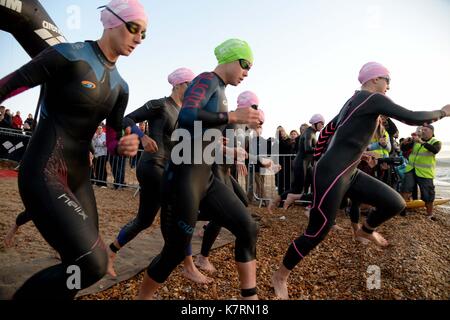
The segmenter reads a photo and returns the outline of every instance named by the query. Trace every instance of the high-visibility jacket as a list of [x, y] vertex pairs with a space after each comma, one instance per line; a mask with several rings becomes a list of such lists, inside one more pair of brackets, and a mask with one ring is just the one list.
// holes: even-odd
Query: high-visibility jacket
[[[435, 178], [436, 155], [428, 150], [421, 144], [415, 143], [412, 151], [409, 156], [409, 160], [408, 164], [406, 168], [406, 172], [409, 172], [414, 169], [417, 176], [419, 177], [433, 179]], [[439, 141], [435, 137], [426, 142], [432, 145]]]
[[[389, 150], [385, 148], [383, 148], [377, 140], [374, 139], [370, 142], [374, 143], [371, 145], [376, 145], [377, 147], [373, 149], [369, 150], [372, 152], [376, 154], [377, 156], [377, 158], [384, 158], [389, 157]], [[389, 141], [389, 135], [386, 130], [385, 132], [384, 130], [384, 138], [385, 138], [388, 143]]]

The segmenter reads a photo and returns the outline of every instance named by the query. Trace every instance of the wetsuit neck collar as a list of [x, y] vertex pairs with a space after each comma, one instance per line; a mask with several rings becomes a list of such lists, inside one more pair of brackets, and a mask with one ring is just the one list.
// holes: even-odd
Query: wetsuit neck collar
[[107, 66], [112, 67], [116, 66], [115, 65], [115, 62], [113, 62], [109, 61], [105, 55], [96, 41], [94, 41], [88, 40], [87, 43], [91, 44], [92, 47], [97, 56], [101, 62]]
[[170, 96], [168, 97], [166, 97], [166, 101], [170, 104], [177, 108], [178, 109], [182, 108], [180, 107], [182, 106], [178, 106], [174, 99]]
[[217, 73], [213, 71], [212, 73], [217, 77], [224, 86], [226, 86], [225, 82]]

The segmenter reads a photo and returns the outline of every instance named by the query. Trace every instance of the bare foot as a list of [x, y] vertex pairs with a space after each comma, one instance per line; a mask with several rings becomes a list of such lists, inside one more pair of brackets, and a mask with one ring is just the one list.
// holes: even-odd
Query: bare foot
[[332, 231], [336, 231], [340, 232], [338, 231], [343, 231], [344, 229], [338, 225], [336, 224], [334, 224], [331, 228]]
[[211, 274], [213, 274], [217, 271], [216, 269], [211, 263], [208, 258], [201, 255], [197, 255], [195, 261], [195, 265], [201, 269], [202, 270], [207, 272]]
[[352, 223], [352, 227], [353, 235], [355, 240], [360, 242], [365, 245], [367, 245], [370, 241], [368, 239], [357, 236], [357, 231], [361, 229], [361, 225], [358, 223]]
[[114, 262], [116, 257], [116, 253], [112, 252], [110, 248], [108, 246], [107, 250], [108, 258], [107, 272], [110, 276], [115, 277], [117, 277], [117, 274], [114, 268]]
[[367, 239], [367, 240], [371, 241], [377, 245], [381, 247], [385, 247], [388, 246], [388, 243], [386, 239], [377, 232], [375, 231], [371, 234], [365, 232], [361, 229], [359, 229], [356, 233], [356, 237], [359, 238]]
[[202, 238], [203, 238], [203, 234], [205, 233], [205, 227], [209, 224], [205, 223], [197, 232], [197, 237]]
[[275, 272], [274, 273], [272, 277], [272, 285], [275, 291], [275, 295], [280, 299], [284, 300], [288, 300], [289, 298], [288, 290], [287, 285], [287, 278], [286, 278], [281, 275], [279, 270]]
[[292, 205], [296, 202], [294, 201], [299, 197], [294, 194], [289, 193], [287, 196], [286, 200], [285, 200], [283, 205], [283, 209], [286, 210]]
[[14, 242], [14, 238], [19, 228], [15, 223], [9, 230], [4, 240], [4, 244], [6, 248], [9, 248], [13, 246]]
[[182, 273], [184, 277], [196, 283], [203, 284], [207, 284], [212, 282], [214, 280], [210, 278], [201, 273], [194, 265], [194, 268], [188, 268], [190, 269], [185, 268], [184, 267]]
[[308, 209], [305, 209], [304, 214], [309, 220], [310, 216], [310, 208], [306, 208]]
[[280, 196], [276, 196], [276, 198], [270, 200], [270, 202], [267, 208], [270, 214], [273, 214], [273, 210], [278, 207], [281, 201], [281, 197]]

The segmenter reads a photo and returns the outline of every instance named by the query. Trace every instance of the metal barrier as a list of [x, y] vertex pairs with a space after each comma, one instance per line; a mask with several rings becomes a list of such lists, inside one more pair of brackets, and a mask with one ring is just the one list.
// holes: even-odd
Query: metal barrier
[[135, 196], [139, 188], [139, 183], [136, 176], [136, 167], [143, 150], [139, 150], [137, 155], [134, 157], [126, 157], [114, 155], [101, 156], [96, 158], [94, 158], [91, 170], [91, 180], [93, 184], [102, 187], [106, 187], [111, 184], [114, 189], [129, 188], [133, 188], [137, 189]]
[[[126, 187], [139, 189], [139, 184], [135, 172], [136, 166], [143, 150], [139, 150], [137, 155], [131, 158], [127, 157], [107, 155], [94, 158], [90, 173], [92, 183], [101, 187], [112, 186], [115, 190]], [[11, 160], [16, 162], [20, 162], [26, 149], [31, 137], [31, 132], [24, 132], [21, 130], [6, 128], [0, 128], [0, 159]]]
[[249, 164], [247, 168], [248, 174], [246, 177], [238, 176], [237, 179], [242, 188], [245, 190], [250, 201], [256, 201], [260, 207], [274, 198], [277, 194], [281, 194], [290, 189], [290, 184], [293, 177], [292, 163], [296, 155], [294, 154], [289, 154], [283, 155], [277, 154], [270, 157], [278, 156], [278, 162], [282, 168], [279, 172], [275, 173], [269, 170], [261, 170], [253, 164]]
[[[260, 208], [266, 201], [270, 201], [277, 193], [280, 194], [290, 189], [290, 183], [293, 177], [292, 164], [296, 154], [288, 154], [286, 155], [270, 155], [273, 156], [278, 156], [278, 161], [282, 168], [279, 172], [275, 174], [268, 171], [264, 172], [260, 172], [253, 164], [249, 164], [247, 177], [238, 176], [238, 181], [246, 192], [250, 200], [258, 201]], [[115, 189], [128, 188], [136, 188], [135, 197], [140, 189], [136, 174], [136, 167], [141, 156], [144, 151], [139, 150], [137, 155], [133, 158], [114, 155], [101, 156], [93, 159], [90, 175], [92, 183], [100, 187], [111, 187]], [[19, 162], [26, 148], [27, 143], [30, 139], [30, 135], [14, 129], [0, 128], [0, 138], [2, 138], [4, 152], [17, 152], [21, 149], [18, 159], [12, 159]], [[10, 159], [7, 157], [0, 156], [0, 158]], [[12, 142], [18, 140], [18, 143]]]

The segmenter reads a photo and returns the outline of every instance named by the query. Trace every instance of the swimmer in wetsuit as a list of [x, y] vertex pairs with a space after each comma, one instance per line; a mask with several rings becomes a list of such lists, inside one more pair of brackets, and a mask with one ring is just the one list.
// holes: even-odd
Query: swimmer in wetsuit
[[[37, 0], [21, 1], [21, 8], [20, 12], [4, 6], [0, 6], [0, 29], [10, 33], [18, 42], [25, 51], [33, 58], [45, 49], [49, 47], [66, 41], [64, 37], [46, 11]], [[31, 220], [30, 216], [26, 211], [22, 211], [17, 217], [14, 225], [12, 225], [4, 239], [5, 248], [13, 246], [13, 239], [20, 227]], [[45, 37], [40, 36], [43, 32], [35, 32], [35, 30], [40, 30], [44, 24], [54, 26], [51, 30], [45, 29]], [[43, 89], [40, 94], [42, 96]], [[35, 129], [33, 124], [32, 129]]]
[[326, 151], [315, 166], [313, 176], [314, 199], [307, 228], [303, 235], [296, 239], [289, 247], [280, 268], [273, 274], [272, 281], [276, 295], [283, 299], [288, 299], [287, 279], [292, 269], [313, 249], [326, 237], [335, 220], [336, 213], [345, 195], [371, 205], [377, 208], [369, 214], [361, 229], [355, 235], [369, 240], [380, 246], [387, 246], [387, 241], [374, 230], [383, 223], [402, 211], [406, 205], [403, 198], [392, 188], [380, 181], [358, 170], [357, 166], [372, 137], [377, 126], [379, 115], [384, 115], [412, 125], [419, 125], [432, 122], [450, 115], [450, 104], [439, 110], [428, 112], [414, 112], [406, 109], [392, 102], [385, 94], [389, 87], [390, 78], [388, 70], [380, 64], [372, 62], [363, 66], [360, 72], [359, 79], [362, 85], [361, 91], [357, 91], [346, 103], [339, 113], [332, 121], [336, 126], [336, 130], [328, 146]]
[[[143, 106], [125, 117], [123, 123], [125, 127], [131, 127], [133, 132], [137, 133], [141, 140], [144, 150], [137, 167], [136, 173], [140, 187], [139, 209], [135, 218], [122, 227], [114, 242], [110, 244], [108, 273], [116, 277], [113, 265], [117, 252], [141, 232], [151, 226], [161, 206], [161, 197], [162, 179], [165, 166], [170, 157], [172, 146], [171, 136], [176, 127], [178, 116], [183, 100], [184, 94], [189, 84], [195, 77], [194, 73], [188, 68], [178, 68], [168, 76], [168, 81], [172, 86], [172, 92], [170, 96], [161, 99], [149, 101]], [[193, 263], [191, 253], [185, 257], [183, 276], [197, 283], [208, 283], [213, 280], [200, 273]], [[146, 120], [149, 125], [149, 136], [145, 135], [135, 124]], [[185, 249], [190, 253], [190, 248]]]
[[[204, 229], [200, 254], [196, 256], [195, 264], [201, 269], [210, 273], [214, 273], [216, 269], [209, 260], [209, 253], [221, 230], [221, 226], [213, 220], [203, 227]], [[215, 164], [213, 167], [213, 172], [215, 176], [235, 193], [247, 208], [249, 202], [246, 194], [239, 184], [233, 177], [230, 172], [232, 165], [230, 164]], [[237, 103], [237, 108], [248, 108], [252, 107], [260, 112], [260, 124], [264, 124], [264, 113], [258, 108], [259, 100], [255, 93], [248, 91], [244, 91], [238, 96]], [[242, 134], [244, 129], [234, 124], [230, 124], [224, 129], [226, 130], [230, 129], [234, 131], [235, 139], [234, 147], [245, 142], [245, 136]], [[253, 156], [252, 162], [253, 163], [259, 162], [261, 166], [266, 167], [273, 165], [273, 162], [267, 159], [260, 157]], [[242, 161], [245, 160], [238, 157], [237, 162], [236, 166], [242, 164], [246, 168]], [[242, 150], [247, 158], [252, 156], [247, 154], [243, 148], [237, 148]]]
[[[162, 251], [149, 265], [139, 292], [138, 299], [153, 299], [156, 291], [180, 262], [184, 259], [184, 250], [191, 240], [199, 211], [210, 214], [214, 221], [231, 231], [236, 237], [235, 254], [242, 296], [247, 299], [256, 299], [256, 224], [251, 218], [241, 200], [225, 185], [212, 175], [212, 165], [215, 160], [205, 157], [204, 151], [211, 147], [207, 141], [203, 141], [204, 129], [216, 129], [206, 131], [206, 133], [218, 134], [217, 139], [222, 139], [222, 131], [228, 123], [259, 124], [259, 113], [251, 108], [240, 109], [229, 113], [224, 88], [229, 84], [236, 86], [247, 76], [253, 62], [253, 56], [250, 48], [246, 42], [236, 39], [230, 39], [218, 46], [215, 52], [219, 64], [213, 72], [205, 72], [196, 77], [186, 92], [178, 120], [179, 126], [178, 132], [183, 135], [183, 140], [174, 147], [168, 166], [164, 174], [163, 189], [163, 202], [161, 216], [161, 228], [165, 243]], [[203, 130], [195, 129], [201, 124]]]
[[312, 182], [313, 158], [314, 149], [317, 141], [316, 137], [316, 133], [321, 131], [324, 127], [325, 121], [323, 116], [319, 114], [314, 114], [310, 120], [311, 126], [308, 127], [300, 137], [298, 145], [298, 151], [293, 163], [293, 172], [294, 174], [290, 189], [286, 191], [271, 202], [268, 208], [269, 212], [270, 212], [281, 203], [282, 200], [285, 200], [283, 207], [285, 210], [296, 201], [301, 199], [302, 194], [307, 194]]
[[[73, 299], [79, 290], [88, 287], [102, 278], [106, 271], [107, 263], [107, 254], [98, 230], [98, 218], [94, 195], [89, 177], [89, 145], [99, 122], [106, 118], [109, 151], [127, 156], [135, 156], [139, 143], [137, 135], [122, 136], [122, 121], [128, 98], [128, 86], [118, 73], [115, 64], [120, 55], [129, 56], [145, 35], [147, 20], [143, 7], [135, 0], [125, 3], [119, 0], [112, 0], [102, 12], [102, 20], [105, 30], [100, 40], [68, 44], [62, 44], [46, 49], [23, 67], [0, 80], [0, 102], [34, 86], [45, 84], [46, 89], [41, 118], [22, 161], [18, 180], [20, 194], [26, 209], [42, 236], [61, 256], [62, 263], [38, 272], [25, 282], [14, 295], [14, 299], [30, 299], [39, 297], [47, 299]], [[79, 267], [80, 285], [68, 286], [68, 279], [73, 273], [68, 272], [70, 266]], [[128, 22], [126, 26], [116, 15]]]

